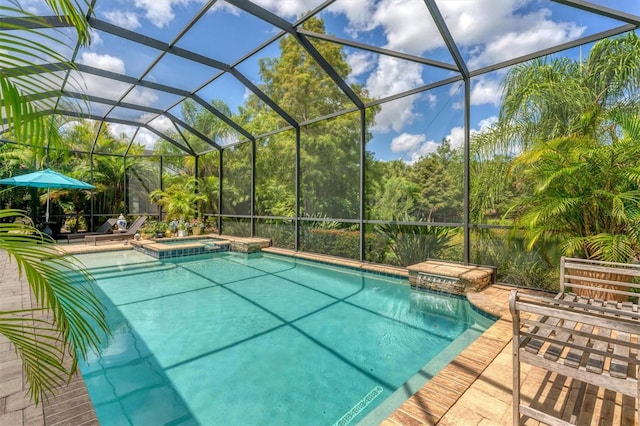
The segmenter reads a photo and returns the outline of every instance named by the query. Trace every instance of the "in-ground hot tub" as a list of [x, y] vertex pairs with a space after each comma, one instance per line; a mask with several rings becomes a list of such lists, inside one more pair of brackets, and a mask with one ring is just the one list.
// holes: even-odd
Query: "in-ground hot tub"
[[229, 251], [231, 243], [229, 240], [211, 237], [197, 237], [165, 238], [153, 241], [149, 240], [136, 241], [132, 243], [135, 250], [151, 256], [158, 259], [196, 255], [207, 253], [223, 251]]

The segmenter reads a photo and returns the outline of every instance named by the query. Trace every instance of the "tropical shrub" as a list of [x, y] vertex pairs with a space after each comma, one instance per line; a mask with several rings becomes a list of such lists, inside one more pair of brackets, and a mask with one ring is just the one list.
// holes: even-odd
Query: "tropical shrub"
[[452, 241], [455, 234], [451, 228], [431, 226], [419, 226], [391, 223], [376, 225], [376, 230], [380, 235], [388, 240], [389, 248], [387, 262], [395, 265], [406, 266], [422, 262], [430, 258], [440, 258], [443, 253], [452, 247]]
[[[627, 262], [636, 258], [639, 253], [640, 231], [640, 168], [637, 163], [640, 156], [640, 139], [627, 136], [604, 143], [592, 137], [583, 136], [563, 137], [540, 143], [516, 159], [515, 165], [533, 186], [533, 192], [517, 206], [516, 224], [526, 228], [530, 249], [540, 240], [559, 237], [564, 255], [618, 262]], [[636, 130], [640, 130], [640, 120], [636, 118]]]
[[166, 190], [157, 189], [150, 192], [149, 197], [151, 201], [166, 209], [168, 220], [180, 220], [184, 221], [198, 214], [197, 203], [201, 202], [205, 202], [209, 199], [206, 194], [196, 192], [196, 179], [190, 179], [186, 182], [171, 184]]

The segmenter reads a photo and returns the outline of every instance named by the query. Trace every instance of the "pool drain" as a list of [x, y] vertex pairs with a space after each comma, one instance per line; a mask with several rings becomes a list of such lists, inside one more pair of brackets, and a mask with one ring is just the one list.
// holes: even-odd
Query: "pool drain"
[[363, 398], [340, 418], [333, 426], [344, 426], [348, 424], [365, 408], [377, 397], [383, 392], [383, 388], [380, 386], [376, 386]]

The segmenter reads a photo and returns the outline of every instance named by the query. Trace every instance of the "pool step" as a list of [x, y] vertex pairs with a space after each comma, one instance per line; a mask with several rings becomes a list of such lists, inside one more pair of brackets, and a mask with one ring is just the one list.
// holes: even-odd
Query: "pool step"
[[108, 267], [92, 268], [89, 271], [95, 279], [103, 279], [133, 275], [144, 273], [158, 272], [175, 268], [176, 264], [168, 264], [158, 261], [153, 262], [147, 262], [135, 264], [121, 265], [116, 265]]

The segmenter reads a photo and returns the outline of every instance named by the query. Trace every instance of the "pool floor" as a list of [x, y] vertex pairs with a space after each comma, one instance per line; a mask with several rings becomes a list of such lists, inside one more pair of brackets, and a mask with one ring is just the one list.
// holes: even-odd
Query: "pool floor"
[[[99, 281], [99, 293], [108, 308], [113, 335], [105, 340], [101, 353], [80, 366], [100, 421], [106, 424], [345, 424], [358, 422], [398, 390], [428, 364], [440, 367], [461, 350], [449, 350], [461, 335], [469, 342], [493, 322], [473, 311], [465, 300], [427, 293], [415, 293], [400, 280], [273, 256], [224, 253], [162, 262], [132, 251], [124, 259], [114, 254], [110, 265], [103, 254], [79, 256]], [[447, 358], [433, 363], [444, 352]]]

